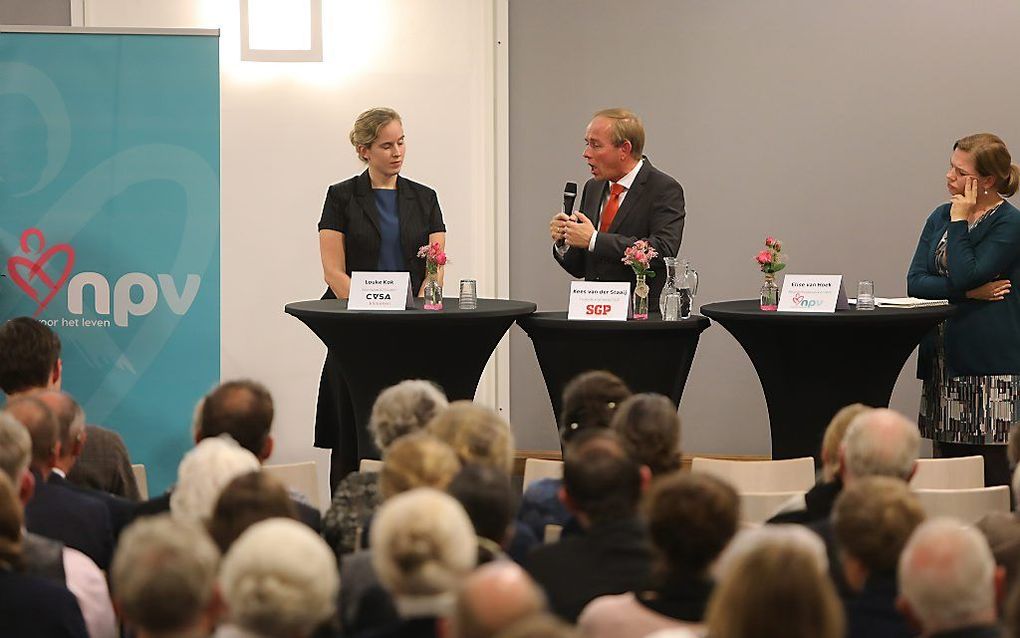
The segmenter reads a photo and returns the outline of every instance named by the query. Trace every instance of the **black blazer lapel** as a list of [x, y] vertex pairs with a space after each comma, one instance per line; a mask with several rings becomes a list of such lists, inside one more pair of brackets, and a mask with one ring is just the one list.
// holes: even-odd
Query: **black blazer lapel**
[[355, 184], [355, 200], [363, 211], [366, 217], [370, 222], [378, 235], [380, 233], [379, 220], [379, 214], [375, 204], [375, 200], [367, 170], [357, 177]]
[[644, 162], [635, 179], [625, 197], [613, 221], [607, 232], [616, 233], [628, 214], [638, 206], [638, 203], [645, 194], [645, 186], [648, 179], [651, 165], [645, 157]]
[[400, 240], [406, 268], [410, 269], [413, 260], [417, 258], [417, 251], [420, 246], [416, 245], [419, 238], [422, 234], [422, 221], [426, 213], [419, 199], [410, 185], [405, 178], [397, 177], [397, 202], [400, 227]]

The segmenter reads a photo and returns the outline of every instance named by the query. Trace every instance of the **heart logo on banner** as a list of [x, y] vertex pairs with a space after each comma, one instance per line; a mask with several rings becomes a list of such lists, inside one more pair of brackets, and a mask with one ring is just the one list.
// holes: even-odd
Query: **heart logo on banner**
[[[42, 231], [36, 228], [32, 228], [23, 232], [20, 242], [21, 249], [27, 256], [39, 252], [39, 257], [34, 261], [25, 256], [17, 255], [9, 258], [7, 264], [8, 273], [12, 281], [37, 303], [38, 307], [33, 316], [37, 317], [53, 299], [66, 282], [72, 271], [75, 258], [74, 249], [66, 243], [56, 245], [43, 252], [46, 246], [45, 236]], [[55, 281], [42, 269], [58, 254], [66, 254], [67, 258], [61, 275]], [[38, 247], [34, 250], [30, 247], [29, 240], [34, 237], [38, 242]]]

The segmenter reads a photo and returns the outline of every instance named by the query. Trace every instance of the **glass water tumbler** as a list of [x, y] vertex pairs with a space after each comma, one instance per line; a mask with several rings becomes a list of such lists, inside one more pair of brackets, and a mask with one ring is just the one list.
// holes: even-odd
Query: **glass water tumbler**
[[470, 310], [477, 309], [478, 302], [477, 293], [477, 281], [473, 279], [460, 279], [460, 300], [459, 307], [463, 310]]
[[874, 287], [874, 282], [870, 280], [861, 280], [858, 285], [856, 310], [875, 310]]

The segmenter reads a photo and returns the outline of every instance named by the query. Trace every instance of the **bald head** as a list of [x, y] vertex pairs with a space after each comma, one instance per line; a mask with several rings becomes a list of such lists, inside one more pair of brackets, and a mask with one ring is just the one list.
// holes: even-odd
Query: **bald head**
[[841, 451], [843, 460], [842, 467], [842, 478], [845, 483], [868, 476], [887, 476], [907, 481], [913, 475], [918, 455], [920, 436], [916, 424], [894, 410], [886, 409], [872, 409], [861, 413], [853, 419], [843, 440]]
[[537, 586], [522, 568], [510, 561], [497, 561], [481, 566], [466, 578], [458, 597], [455, 622], [456, 638], [491, 638], [522, 619], [543, 611], [546, 607], [544, 598]]
[[922, 524], [914, 533], [904, 549], [899, 561], [899, 582], [902, 606], [920, 623], [926, 635], [943, 632], [970, 625], [993, 624], [996, 618], [995, 602], [997, 582], [1001, 577], [997, 571], [992, 553], [985, 538], [974, 528], [955, 519], [937, 518]]
[[60, 447], [58, 464], [65, 472], [69, 471], [75, 460], [80, 455], [85, 436], [85, 415], [83, 410], [74, 398], [65, 392], [53, 390], [45, 390], [31, 394], [49, 407], [56, 420], [58, 428], [58, 440]]
[[59, 429], [56, 417], [46, 403], [34, 396], [28, 395], [21, 395], [9, 400], [5, 410], [26, 428], [31, 438], [32, 448], [32, 457], [31, 466], [45, 475], [49, 473], [56, 461], [56, 457]]

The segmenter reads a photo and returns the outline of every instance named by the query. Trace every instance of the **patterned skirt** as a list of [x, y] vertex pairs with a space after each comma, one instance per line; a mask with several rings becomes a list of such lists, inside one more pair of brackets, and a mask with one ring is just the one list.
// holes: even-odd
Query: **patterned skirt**
[[990, 375], [949, 377], [946, 373], [944, 354], [942, 346], [942, 329], [940, 325], [937, 352], [928, 379], [924, 380], [918, 420], [921, 435], [934, 441], [949, 443], [993, 445], [1005, 445], [1008, 441], [1010, 428], [1020, 415], [1020, 375]]

